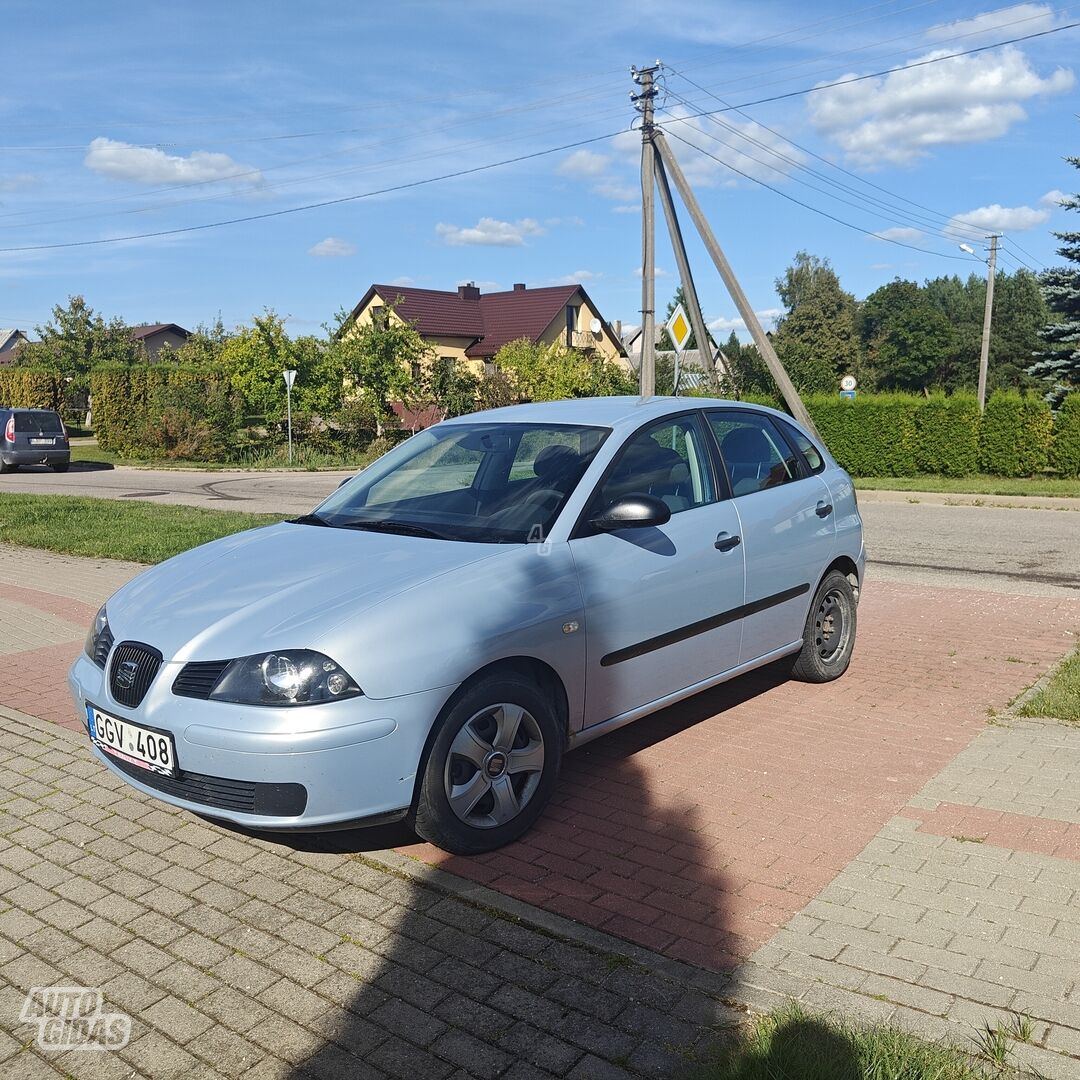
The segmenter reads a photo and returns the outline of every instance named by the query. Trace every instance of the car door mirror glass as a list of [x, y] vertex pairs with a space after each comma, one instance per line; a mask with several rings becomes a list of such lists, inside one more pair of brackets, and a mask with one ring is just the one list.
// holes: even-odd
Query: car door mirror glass
[[670, 509], [662, 499], [646, 494], [627, 494], [617, 499], [606, 507], [601, 513], [590, 520], [593, 527], [601, 531], [613, 531], [621, 529], [656, 527], [667, 523], [672, 515]]

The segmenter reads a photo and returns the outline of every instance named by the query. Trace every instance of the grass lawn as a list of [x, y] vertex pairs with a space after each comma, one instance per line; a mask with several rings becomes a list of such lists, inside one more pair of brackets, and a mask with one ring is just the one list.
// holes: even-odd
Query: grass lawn
[[857, 489], [874, 490], [915, 491], [942, 493], [966, 493], [984, 495], [1012, 495], [1080, 497], [1080, 479], [1042, 478], [1003, 478], [979, 474], [961, 478], [927, 475], [910, 478], [892, 477], [857, 477], [854, 482]]
[[1053, 675], [1049, 684], [1018, 710], [1019, 715], [1031, 717], [1050, 717], [1080, 724], [1080, 650], [1065, 660]]
[[297, 471], [336, 470], [352, 470], [362, 468], [373, 460], [375, 455], [358, 452], [346, 456], [318, 453], [303, 447], [296, 447], [292, 466], [288, 463], [287, 452], [281, 448], [244, 454], [239, 460], [228, 462], [204, 462], [200, 461], [126, 458], [93, 445], [74, 445], [71, 449], [71, 461], [159, 469], [192, 468], [210, 471], [237, 469], [269, 470], [292, 469]]
[[282, 515], [261, 515], [190, 507], [69, 496], [0, 494], [0, 541], [69, 554], [156, 563], [198, 545], [223, 536], [282, 520]]
[[901, 1029], [881, 1026], [862, 1028], [831, 1017], [808, 1013], [794, 1004], [754, 1021], [742, 1037], [718, 1053], [714, 1060], [687, 1073], [694, 1080], [991, 1080], [1009, 1080], [1020, 1075], [1009, 1066], [1012, 1041], [1031, 1037], [1022, 1017], [1018, 1019], [1015, 1030], [996, 1029], [979, 1036], [971, 1051], [980, 1055], [980, 1062], [952, 1047], [924, 1041]]

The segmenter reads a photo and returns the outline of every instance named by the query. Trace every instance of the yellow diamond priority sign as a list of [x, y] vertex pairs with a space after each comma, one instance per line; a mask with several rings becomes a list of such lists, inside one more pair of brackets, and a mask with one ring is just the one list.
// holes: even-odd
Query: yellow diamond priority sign
[[680, 353], [684, 351], [692, 335], [692, 328], [682, 305], [678, 304], [673, 312], [665, 327], [674, 345], [676, 351]]

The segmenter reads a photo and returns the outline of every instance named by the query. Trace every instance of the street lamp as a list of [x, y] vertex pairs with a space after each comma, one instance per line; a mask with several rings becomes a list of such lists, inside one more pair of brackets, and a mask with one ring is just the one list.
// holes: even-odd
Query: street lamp
[[974, 256], [976, 253], [974, 248], [965, 243], [961, 243], [957, 246], [963, 251], [969, 254]]
[[282, 374], [285, 382], [287, 394], [287, 419], [288, 441], [288, 460], [291, 466], [293, 460], [293, 447], [291, 413], [291, 392], [295, 379], [297, 373], [295, 369], [285, 369]]

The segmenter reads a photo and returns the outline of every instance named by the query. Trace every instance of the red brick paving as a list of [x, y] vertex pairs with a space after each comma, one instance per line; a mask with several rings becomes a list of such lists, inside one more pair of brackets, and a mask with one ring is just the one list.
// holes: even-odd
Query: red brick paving
[[758, 672], [637, 723], [568, 755], [556, 800], [525, 839], [501, 851], [476, 858], [452, 857], [425, 844], [402, 848], [406, 853], [524, 900], [694, 963], [720, 969], [746, 957], [823, 888], [986, 723], [988, 706], [1001, 708], [1069, 649], [1080, 620], [1080, 602], [870, 582], [860, 607], [859, 643], [850, 671], [840, 682], [822, 687], [782, 681], [774, 672]]
[[[631, 725], [568, 756], [554, 802], [527, 838], [501, 851], [464, 860], [423, 844], [402, 848], [406, 853], [526, 901], [697, 964], [720, 969], [747, 957], [835, 876], [918, 790], [965, 746], [986, 721], [988, 706], [1002, 707], [1069, 649], [1080, 620], [1080, 602], [870, 582], [860, 608], [859, 642], [850, 672], [839, 683], [818, 687], [786, 681], [773, 669], [755, 673]], [[0, 701], [74, 729], [81, 727], [68, 694], [65, 672], [81, 646], [68, 643], [0, 657]], [[0, 595], [86, 625], [93, 606], [32, 589], [3, 585]], [[997, 823], [1004, 839], [1020, 843], [1014, 822]]]
[[917, 832], [987, 843], [1002, 848], [1080, 861], [1080, 825], [1064, 821], [942, 802], [933, 811], [910, 808], [903, 810], [904, 816], [921, 821]]

